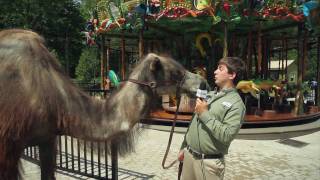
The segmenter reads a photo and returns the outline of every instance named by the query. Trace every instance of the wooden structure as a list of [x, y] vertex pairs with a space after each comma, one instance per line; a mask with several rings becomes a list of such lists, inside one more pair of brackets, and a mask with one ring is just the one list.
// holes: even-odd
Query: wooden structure
[[[301, 115], [297, 115], [290, 113], [281, 113], [269, 112], [265, 112], [265, 114], [261, 116], [253, 115], [246, 115], [244, 119], [244, 125], [255, 124], [259, 125], [276, 124], [291, 123], [302, 122], [306, 122], [318, 119], [320, 118], [320, 109], [312, 109], [311, 111], [305, 114]], [[174, 117], [174, 114], [172, 113], [167, 112], [163, 110], [158, 110], [151, 113], [150, 116], [144, 119], [143, 120], [144, 123], [152, 123], [152, 124], [156, 123], [163, 124], [161, 123], [166, 123], [171, 124], [172, 121]], [[179, 114], [177, 118], [177, 123], [182, 125], [184, 124], [188, 125], [193, 115], [189, 114]]]

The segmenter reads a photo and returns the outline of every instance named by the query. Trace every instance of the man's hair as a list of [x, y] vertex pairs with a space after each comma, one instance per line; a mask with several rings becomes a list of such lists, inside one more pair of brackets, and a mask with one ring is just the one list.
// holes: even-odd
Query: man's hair
[[233, 82], [236, 86], [237, 84], [240, 80], [244, 78], [244, 75], [246, 70], [246, 66], [243, 60], [238, 57], [225, 57], [221, 59], [220, 58], [219, 64], [225, 64], [228, 70], [228, 73], [236, 73], [236, 76], [234, 80], [233, 81]]

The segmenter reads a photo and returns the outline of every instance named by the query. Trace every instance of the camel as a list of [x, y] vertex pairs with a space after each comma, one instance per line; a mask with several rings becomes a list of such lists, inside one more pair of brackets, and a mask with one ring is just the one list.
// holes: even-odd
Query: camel
[[56, 135], [66, 135], [88, 140], [108, 141], [115, 138], [120, 149], [128, 150], [130, 142], [131, 130], [140, 119], [149, 114], [150, 108], [155, 95], [170, 94], [175, 93], [178, 87], [184, 92], [194, 95], [201, 82], [205, 82], [203, 78], [186, 70], [177, 62], [171, 58], [151, 53], [145, 56], [130, 74], [128, 80], [106, 100], [99, 100], [91, 97], [76, 86], [63, 71], [56, 58], [52, 56], [46, 47], [44, 39], [36, 33], [31, 31], [18, 29], [0, 31], [0, 179], [19, 179], [19, 159], [24, 148], [29, 146], [38, 145], [40, 156], [41, 179], [55, 179], [54, 175], [56, 159]]

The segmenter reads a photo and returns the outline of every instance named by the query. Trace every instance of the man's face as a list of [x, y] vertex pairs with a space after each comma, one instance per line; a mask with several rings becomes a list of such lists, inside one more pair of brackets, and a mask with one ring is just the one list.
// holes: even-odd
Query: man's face
[[228, 70], [226, 65], [224, 64], [219, 64], [217, 68], [214, 73], [214, 77], [216, 85], [220, 87], [221, 88], [223, 88], [226, 84], [231, 83], [232, 85], [233, 80], [235, 77], [235, 73], [228, 73]]

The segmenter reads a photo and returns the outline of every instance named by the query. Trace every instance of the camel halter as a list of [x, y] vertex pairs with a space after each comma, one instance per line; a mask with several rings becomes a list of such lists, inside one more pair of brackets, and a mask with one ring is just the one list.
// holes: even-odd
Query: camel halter
[[167, 166], [165, 166], [165, 163], [171, 146], [172, 140], [173, 135], [176, 123], [178, 112], [180, 106], [181, 96], [181, 89], [177, 87], [176, 95], [177, 101], [177, 106], [171, 128], [168, 142], [165, 154], [164, 155], [162, 162], [162, 167], [163, 169], [167, 169], [173, 166], [177, 161], [177, 159], [173, 161]]
[[[173, 82], [171, 81], [159, 81], [158, 83], [155, 81], [151, 81], [147, 82], [134, 79], [128, 79], [127, 81], [137, 84], [144, 86], [147, 86], [148, 87], [153, 91], [157, 88], [159, 84], [162, 85], [169, 85]], [[184, 81], [185, 81], [186, 73], [185, 71], [181, 80], [182, 81], [177, 81], [177, 90], [176, 92], [180, 91], [181, 88]]]
[[[173, 135], [176, 123], [178, 112], [180, 106], [181, 96], [181, 88], [183, 83], [184, 83], [186, 76], [186, 72], [184, 72], [183, 77], [180, 82], [177, 83], [176, 90], [177, 106], [172, 124], [168, 142], [165, 154], [162, 161], [162, 165], [163, 169], [167, 169], [173, 166], [177, 161], [177, 159], [172, 162], [167, 166], [165, 166], [165, 163], [171, 146], [172, 140]], [[133, 79], [128, 79], [128, 81], [134, 83], [149, 87], [154, 93], [154, 91], [158, 84], [155, 81], [145, 82]], [[162, 81], [163, 84], [167, 84], [170, 82], [166, 81]]]
[[162, 161], [162, 165], [163, 169], [167, 169], [173, 166], [177, 161], [177, 159], [172, 162], [167, 166], [165, 166], [165, 163], [171, 146], [172, 140], [173, 135], [176, 123], [178, 112], [180, 106], [181, 96], [181, 90], [182, 82], [183, 82], [185, 78], [185, 73], [184, 76], [182, 80], [177, 87], [176, 94], [177, 102], [177, 106], [174, 117], [172, 124], [172, 125], [171, 129], [167, 146], [165, 154]]

